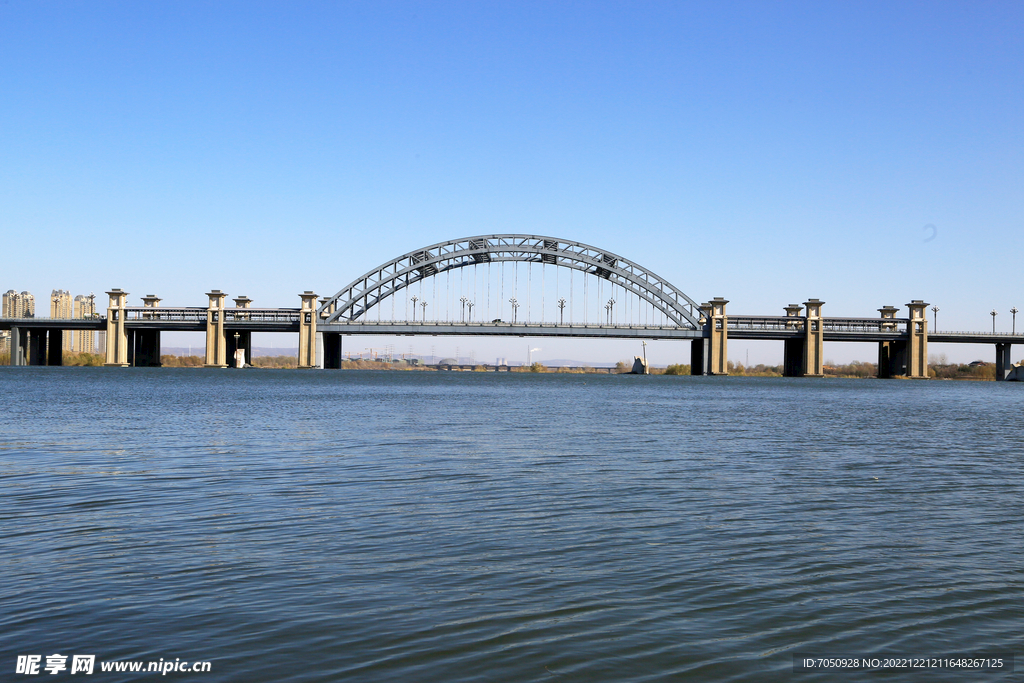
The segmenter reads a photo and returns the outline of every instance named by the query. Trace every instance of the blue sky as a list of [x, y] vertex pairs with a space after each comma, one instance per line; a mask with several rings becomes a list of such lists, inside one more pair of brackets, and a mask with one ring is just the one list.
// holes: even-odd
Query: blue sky
[[[520, 2], [90, 3], [7, 1], [0, 11], [0, 289], [30, 290], [45, 298], [54, 287], [81, 293], [121, 287], [136, 295], [156, 293], [169, 305], [203, 305], [208, 288], [251, 296], [258, 306], [296, 306], [302, 289], [332, 294], [367, 269], [418, 246], [467, 235], [500, 232], [547, 234], [595, 244], [638, 261], [701, 301], [724, 295], [734, 313], [780, 314], [787, 303], [820, 297], [832, 315], [876, 315], [877, 307], [922, 298], [939, 306], [940, 329], [990, 329], [992, 308], [1009, 330], [1009, 307], [1024, 305], [1019, 257], [1024, 212], [1024, 3]], [[752, 346], [750, 360], [777, 361], [774, 346]], [[873, 350], [864, 345], [834, 355], [872, 360]], [[990, 349], [962, 351], [988, 360]]]

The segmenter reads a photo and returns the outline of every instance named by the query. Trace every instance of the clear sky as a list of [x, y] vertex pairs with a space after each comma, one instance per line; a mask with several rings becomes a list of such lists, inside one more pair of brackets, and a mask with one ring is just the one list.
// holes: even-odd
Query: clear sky
[[[991, 330], [993, 307], [1000, 329], [1010, 330], [1010, 306], [1024, 306], [1020, 263], [1024, 214], [1024, 2], [273, 2], [49, 2], [6, 0], [0, 14], [0, 289], [30, 290], [45, 302], [54, 287], [84, 293], [121, 286], [135, 297], [154, 292], [168, 305], [204, 305], [208, 288], [249, 295], [260, 306], [297, 306], [302, 289], [330, 295], [366, 270], [419, 246], [468, 235], [499, 232], [546, 234], [591, 243], [629, 257], [668, 279], [698, 301], [724, 295], [732, 313], [781, 314], [786, 303], [823, 298], [826, 315], [877, 315], [876, 308], [920, 298], [940, 307], [939, 329]], [[781, 347], [751, 345], [751, 361], [781, 362]], [[843, 345], [834, 358], [874, 358], [868, 345]], [[949, 353], [991, 360], [992, 350], [977, 348]], [[503, 355], [525, 356], [519, 339]]]

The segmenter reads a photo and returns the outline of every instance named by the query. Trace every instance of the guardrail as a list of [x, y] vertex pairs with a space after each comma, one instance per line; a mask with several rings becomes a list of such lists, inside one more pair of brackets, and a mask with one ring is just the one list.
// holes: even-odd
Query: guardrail
[[[911, 321], [907, 318], [822, 318], [821, 322], [823, 331], [859, 333], [872, 332], [895, 332], [905, 328]], [[805, 330], [807, 319], [802, 316], [727, 316], [728, 329], [738, 331], [760, 331], [799, 332]]]
[[[131, 307], [123, 309], [125, 321], [140, 322], [153, 321], [174, 322], [205, 323], [208, 319], [209, 309], [196, 307], [182, 308]], [[273, 323], [298, 323], [300, 318], [300, 309], [223, 309], [224, 322]]]
[[563, 329], [625, 329], [636, 330], [643, 329], [656, 331], [671, 330], [689, 330], [700, 329], [686, 326], [668, 325], [634, 325], [567, 323], [547, 323], [512, 321], [468, 322], [429, 320], [403, 321], [399, 320], [387, 321], [374, 321], [357, 319], [352, 321], [338, 321], [330, 326], [380, 326], [384, 327], [401, 326], [440, 327], [478, 327], [483, 328], [506, 327], [540, 329], [558, 328]]
[[36, 317], [6, 318], [0, 317], [0, 322], [5, 323], [30, 322], [38, 322], [53, 321], [57, 322], [70, 321], [105, 321], [105, 317], [98, 314], [94, 316], [81, 318], [67, 317], [60, 318], [46, 317]]

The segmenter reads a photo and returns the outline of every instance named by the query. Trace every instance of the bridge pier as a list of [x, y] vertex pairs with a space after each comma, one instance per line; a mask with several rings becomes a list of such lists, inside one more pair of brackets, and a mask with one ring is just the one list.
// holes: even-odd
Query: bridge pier
[[23, 366], [27, 364], [28, 350], [28, 337], [27, 332], [16, 326], [12, 326], [10, 332], [10, 366]]
[[217, 288], [207, 293], [209, 304], [207, 311], [206, 350], [205, 367], [227, 368], [227, 342], [225, 337], [224, 318], [224, 301], [227, 295]]
[[[159, 330], [135, 330], [129, 332], [129, 365], [136, 367], [160, 367], [162, 364], [160, 360], [160, 353], [161, 347]], [[142, 297], [144, 308], [157, 308], [161, 299], [152, 294]], [[143, 320], [155, 320], [155, 314], [143, 313]]]
[[[905, 374], [905, 341], [883, 341], [878, 344], [877, 378], [886, 379]], [[894, 319], [892, 323], [884, 322], [880, 323], [880, 330], [884, 332], [896, 332], [895, 314], [899, 310], [893, 306], [884, 306], [878, 309], [883, 320]]]
[[1011, 343], [996, 343], [995, 381], [1005, 381], [1007, 376], [1011, 370], [1012, 366], [1011, 355]]
[[788, 377], [801, 377], [805, 375], [804, 367], [806, 352], [806, 339], [788, 339], [784, 341], [784, 353], [783, 376]]
[[318, 355], [320, 359], [318, 366], [327, 369], [341, 369], [342, 365], [342, 335], [339, 333], [325, 333], [316, 333], [319, 339], [318, 346]]
[[696, 339], [691, 341], [691, 375], [699, 375], [701, 376], [710, 374], [709, 369], [710, 348], [709, 350], [710, 340], [706, 338]]
[[124, 310], [126, 306], [128, 293], [118, 288], [115, 288], [107, 292], [109, 299], [107, 318], [106, 342], [106, 352], [105, 365], [113, 367], [125, 367], [129, 366], [128, 355], [128, 341], [125, 329]]
[[823, 360], [823, 340], [824, 332], [821, 311], [824, 302], [815, 298], [806, 300], [803, 305], [806, 309], [805, 328], [805, 338], [803, 352], [803, 376], [810, 377], [824, 377]]
[[710, 308], [710, 375], [728, 375], [728, 319], [726, 313], [726, 305], [728, 301], [721, 297], [716, 297], [709, 302]]
[[[247, 365], [252, 365], [252, 357], [251, 330], [237, 330], [233, 333], [226, 334], [226, 344], [227, 348], [226, 355], [227, 361], [231, 367], [243, 367]], [[247, 309], [251, 307], [252, 300], [243, 294], [233, 299], [236, 309]], [[235, 311], [235, 321], [244, 320], [251, 320], [251, 316]], [[238, 353], [239, 349], [243, 351], [240, 357]]]
[[128, 365], [134, 367], [158, 367], [162, 365], [160, 357], [161, 344], [160, 340], [161, 334], [159, 330], [130, 330], [128, 334]]
[[252, 365], [252, 350], [251, 338], [252, 332], [248, 330], [236, 330], [235, 332], [226, 334], [225, 340], [226, 348], [226, 358], [230, 367], [238, 367], [238, 351], [242, 349], [243, 353], [241, 360], [246, 365]]
[[910, 310], [910, 319], [907, 330], [908, 336], [906, 347], [906, 374], [907, 378], [928, 379], [927, 336], [927, 326], [926, 309], [928, 304], [920, 300], [912, 300], [907, 306]]
[[43, 329], [29, 329], [28, 336], [27, 365], [34, 366], [41, 366], [46, 365], [46, 352], [47, 330]]
[[307, 290], [299, 295], [301, 299], [299, 330], [298, 369], [318, 367], [316, 319], [317, 295], [311, 291]]
[[[790, 338], [784, 340], [783, 377], [802, 377], [805, 373], [804, 363], [806, 342], [806, 338]], [[787, 320], [786, 325], [787, 330], [798, 330], [805, 324], [801, 317], [802, 305], [791, 304], [785, 307], [786, 317], [792, 319], [792, 321]]]
[[46, 331], [49, 341], [47, 348], [46, 359], [46, 365], [51, 366], [63, 366], [63, 331], [58, 329], [50, 329]]
[[893, 377], [906, 375], [907, 345], [906, 340], [893, 340], [895, 341], [879, 342], [878, 363], [878, 377], [887, 379]]

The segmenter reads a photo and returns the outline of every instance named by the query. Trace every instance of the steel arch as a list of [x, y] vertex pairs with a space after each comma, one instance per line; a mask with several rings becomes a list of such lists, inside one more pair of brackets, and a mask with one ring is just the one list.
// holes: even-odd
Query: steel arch
[[409, 252], [365, 273], [322, 303], [317, 314], [326, 323], [355, 321], [382, 300], [423, 279], [466, 266], [507, 261], [542, 263], [569, 268], [605, 279], [624, 288], [650, 303], [677, 326], [699, 329], [699, 305], [672, 284], [637, 264], [614, 253], [578, 242], [545, 236], [514, 234], [501, 234], [470, 237], [443, 242]]

